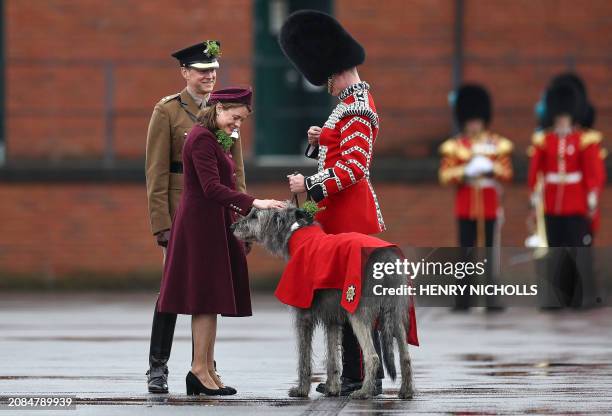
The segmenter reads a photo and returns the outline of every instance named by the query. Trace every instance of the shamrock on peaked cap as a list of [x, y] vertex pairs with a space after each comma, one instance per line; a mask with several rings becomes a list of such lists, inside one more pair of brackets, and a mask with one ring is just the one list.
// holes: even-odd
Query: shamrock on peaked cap
[[252, 95], [253, 93], [251, 87], [244, 88], [236, 87], [230, 87], [211, 92], [207, 104], [210, 105], [218, 103], [237, 103], [246, 105], [250, 107], [252, 100]]
[[489, 93], [483, 86], [476, 84], [463, 84], [457, 91], [453, 110], [458, 123], [462, 129], [464, 125], [468, 120], [477, 119], [482, 119], [487, 126], [490, 122], [492, 117], [491, 99]]
[[219, 68], [219, 64], [217, 59], [220, 55], [220, 42], [215, 40], [208, 40], [188, 47], [175, 52], [171, 56], [177, 59], [182, 67], [190, 67], [198, 69], [210, 69]]
[[361, 64], [365, 61], [365, 50], [341, 25], [336, 19], [327, 14], [312, 10], [303, 10], [291, 14], [284, 23], [280, 31], [279, 40], [280, 47], [286, 56], [308, 81], [315, 85], [324, 85], [330, 76]]

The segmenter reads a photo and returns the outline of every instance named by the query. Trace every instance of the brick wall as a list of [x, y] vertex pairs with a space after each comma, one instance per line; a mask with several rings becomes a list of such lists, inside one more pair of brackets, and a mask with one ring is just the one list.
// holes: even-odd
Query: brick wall
[[[0, 200], [12, 202], [0, 204], [0, 277], [25, 274], [52, 280], [72, 275], [91, 276], [120, 275], [127, 279], [136, 274], [145, 274], [154, 279], [161, 275], [161, 253], [149, 232], [144, 187], [139, 185], [23, 185], [0, 185]], [[452, 210], [454, 191], [436, 186], [385, 185], [374, 182], [389, 231], [382, 234], [383, 238], [404, 246], [455, 246], [456, 233]], [[516, 185], [507, 188], [505, 200], [507, 222], [503, 230], [503, 246], [522, 246], [526, 236], [527, 194], [525, 187]], [[249, 257], [250, 272], [254, 279], [279, 275], [283, 263], [266, 253], [259, 247]], [[254, 196], [284, 199], [287, 195], [286, 184], [253, 185], [249, 190]], [[612, 246], [612, 218], [605, 216], [602, 223], [602, 232], [596, 238], [597, 246]], [[604, 213], [612, 208], [612, 189], [608, 189], [602, 202]]]
[[[31, 1], [5, 0], [7, 144], [9, 160], [32, 159], [53, 160], [99, 158], [103, 152], [108, 128], [114, 132], [117, 157], [140, 160], [143, 156], [146, 130], [152, 107], [158, 99], [185, 86], [170, 53], [199, 39], [214, 38], [222, 40], [223, 57], [217, 85], [251, 82], [253, 31], [251, 0], [124, 0], [120, 1], [66, 0]], [[516, 141], [521, 156], [534, 126], [533, 107], [548, 79], [559, 71], [574, 68], [583, 75], [598, 113], [597, 127], [609, 138], [612, 134], [612, 54], [612, 1], [592, 0], [580, 4], [573, 0], [465, 0], [464, 79], [485, 83], [493, 93], [495, 110], [494, 129]], [[160, 275], [161, 254], [149, 235], [143, 184], [0, 184], [0, 274], [32, 274], [49, 278], [91, 273]], [[454, 9], [452, 0], [336, 0], [336, 16], [366, 46], [368, 58], [360, 73], [371, 84], [383, 122], [376, 155], [419, 157], [433, 155], [437, 144], [452, 131], [447, 95], [451, 87]], [[453, 245], [456, 239], [452, 211], [452, 191], [435, 185], [405, 186], [378, 183], [377, 187], [389, 230], [383, 237], [399, 243], [426, 246]], [[526, 188], [520, 185], [509, 186], [506, 198], [507, 220], [503, 235], [504, 245], [521, 245], [525, 236]], [[249, 260], [253, 276], [277, 275], [282, 264], [257, 248]], [[605, 192], [603, 225], [597, 245], [612, 245], [612, 193]], [[251, 186], [256, 195], [284, 198], [287, 192], [283, 184]], [[249, 122], [244, 137], [247, 155], [252, 147]], [[104, 100], [111, 100], [113, 114], [104, 114]]]
[[[494, 119], [492, 128], [516, 142], [519, 154], [523, 155], [534, 127], [534, 106], [549, 79], [557, 73], [572, 68], [584, 77], [592, 100], [598, 111], [596, 127], [608, 137], [612, 137], [612, 57], [609, 46], [612, 42], [612, 1], [592, 0], [581, 3], [571, 0], [464, 0], [464, 80], [483, 83], [491, 90], [494, 102]], [[451, 88], [454, 11], [451, 0], [388, 0], [381, 2], [366, 0], [337, 0], [336, 15], [367, 49], [367, 60], [361, 71], [362, 77], [371, 83], [382, 121], [378, 151], [417, 157], [429, 154], [451, 132], [451, 113], [446, 97]]]
[[185, 87], [175, 60], [169, 54], [203, 39], [218, 39], [222, 41], [222, 69], [217, 77], [219, 85], [251, 83], [250, 69], [252, 34], [251, 2], [242, 0], [192, 0], [170, 1], [165, 0], [79, 1], [68, 0], [30, 1], [11, 0], [6, 2], [7, 98], [7, 136], [8, 158], [27, 158], [64, 159], [100, 156], [104, 148], [106, 122], [104, 110], [105, 94], [112, 93], [112, 118], [117, 156], [124, 158], [143, 158], [147, 126], [154, 104], [161, 98]]
[[[219, 38], [224, 49], [218, 84], [250, 83], [253, 39], [252, 2], [245, 0], [174, 0], [75, 1], [69, 0], [30, 1], [8, 0], [6, 6], [8, 158], [40, 158], [61, 159], [99, 156], [104, 148], [106, 121], [103, 105], [109, 84], [114, 112], [111, 116], [117, 155], [124, 158], [142, 158], [148, 120], [155, 101], [184, 87], [170, 52], [203, 38]], [[583, 75], [598, 113], [597, 125], [609, 138], [612, 134], [612, 79], [610, 45], [612, 41], [612, 1], [592, 0], [580, 5], [573, 0], [465, 0], [464, 79], [485, 83], [493, 93], [495, 109], [493, 128], [517, 142], [521, 155], [534, 127], [533, 106], [551, 75], [573, 67]], [[336, 0], [335, 7], [338, 18], [366, 46], [368, 57], [361, 73], [371, 83], [382, 118], [381, 138], [378, 153], [419, 157], [431, 154], [452, 129], [446, 96], [451, 88], [453, 42], [454, 2], [450, 0]], [[244, 134], [248, 154], [251, 134]]]

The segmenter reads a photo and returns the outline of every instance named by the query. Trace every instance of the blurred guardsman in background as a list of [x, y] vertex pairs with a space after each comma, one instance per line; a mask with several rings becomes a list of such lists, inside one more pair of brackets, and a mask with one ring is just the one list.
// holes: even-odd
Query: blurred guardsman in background
[[[219, 67], [220, 43], [216, 41], [205, 41], [175, 52], [172, 56], [179, 61], [181, 74], [187, 85], [181, 92], [164, 97], [156, 104], [149, 124], [146, 145], [146, 179], [149, 215], [152, 233], [164, 253], [164, 260], [173, 217], [178, 205], [183, 187], [183, 177], [182, 154], [184, 139], [194, 124], [198, 113], [206, 104], [207, 98], [213, 90], [216, 80], [216, 71]], [[148, 390], [152, 393], [168, 393], [167, 381], [168, 373], [167, 362], [170, 355], [176, 320], [176, 314], [158, 312], [156, 303], [152, 328], [149, 359]], [[238, 139], [230, 150], [236, 165], [237, 190], [242, 193], [246, 191], [241, 144]]]
[[[549, 247], [570, 247], [570, 251], [562, 250], [552, 251], [547, 262], [547, 277], [551, 290], [545, 288], [547, 293], [543, 307], [590, 306], [595, 305], [595, 288], [590, 251], [583, 248], [592, 245], [592, 223], [598, 209], [601, 192], [605, 183], [605, 171], [600, 144], [602, 139], [601, 133], [583, 126], [594, 123], [594, 109], [588, 103], [584, 86], [580, 80], [564, 75], [554, 79], [545, 94], [542, 124], [544, 128], [534, 134], [530, 151], [531, 157], [528, 178], [532, 206], [543, 205], [543, 209], [547, 243]], [[542, 191], [538, 192], [537, 182], [543, 183]], [[552, 289], [555, 298], [549, 297]]]
[[[440, 145], [441, 160], [439, 179], [442, 185], [456, 185], [455, 214], [457, 219], [459, 246], [464, 247], [500, 247], [500, 230], [503, 220], [503, 210], [501, 206], [502, 192], [501, 182], [511, 181], [513, 174], [511, 155], [514, 146], [511, 141], [488, 130], [492, 117], [492, 107], [490, 95], [484, 87], [474, 84], [464, 84], [451, 98], [455, 118], [461, 132]], [[456, 309], [466, 309], [470, 307], [470, 296], [458, 296]], [[486, 298], [489, 307], [494, 308], [493, 299]], [[491, 268], [488, 278], [493, 278]]]
[[[536, 106], [536, 113], [539, 123], [538, 131], [552, 128], [553, 122], [550, 116], [546, 111], [545, 99], [547, 91], [557, 86], [564, 85], [569, 85], [573, 87], [580, 96], [585, 106], [580, 115], [581, 119], [576, 122], [586, 134], [592, 134], [599, 137], [597, 141], [602, 142], [603, 137], [601, 132], [594, 128], [596, 116], [596, 110], [589, 99], [585, 83], [577, 74], [571, 72], [567, 72], [558, 75], [553, 78], [542, 97]], [[598, 205], [591, 219], [591, 245], [600, 224], [600, 209]], [[596, 167], [598, 168], [597, 177], [599, 184], [599, 189], [600, 195], [607, 180], [607, 176], [604, 163], [598, 163]], [[606, 149], [601, 146], [600, 155], [603, 162], [608, 154]], [[533, 153], [533, 146], [531, 146], [527, 152], [530, 157]]]
[[[315, 85], [327, 85], [328, 92], [340, 100], [322, 128], [310, 129], [308, 136], [316, 136], [316, 150], [310, 156], [318, 159], [318, 173], [307, 177], [300, 174], [289, 175], [290, 191], [296, 194], [306, 192], [323, 209], [316, 214], [316, 219], [327, 233], [360, 232], [366, 234], [375, 234], [384, 230], [383, 218], [370, 179], [370, 168], [379, 127], [379, 120], [369, 85], [361, 80], [356, 67], [365, 61], [365, 49], [332, 17], [323, 13], [309, 10], [297, 12], [291, 15], [284, 24], [280, 34], [280, 44], [283, 52], [308, 81]], [[341, 394], [347, 395], [361, 387], [364, 374], [362, 352], [348, 322], [343, 329], [343, 364]], [[384, 373], [380, 365], [376, 383], [376, 395], [381, 393]], [[374, 344], [380, 358], [380, 345], [377, 330], [373, 330]], [[321, 383], [317, 388], [317, 392], [326, 393], [325, 384]]]

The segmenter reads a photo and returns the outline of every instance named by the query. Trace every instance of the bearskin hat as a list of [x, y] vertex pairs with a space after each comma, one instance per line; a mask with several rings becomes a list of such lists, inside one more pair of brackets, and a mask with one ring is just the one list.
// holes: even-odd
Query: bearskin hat
[[554, 122], [555, 117], [565, 114], [570, 115], [575, 123], [579, 123], [583, 121], [584, 116], [583, 115], [586, 106], [584, 97], [576, 87], [568, 83], [564, 83], [562, 84], [554, 85], [547, 91], [545, 100], [547, 117], [548, 117], [551, 123]]
[[[583, 108], [579, 110], [575, 117], [573, 116], [574, 121], [584, 127], [590, 128], [593, 126], [595, 118], [595, 109], [589, 101], [585, 84], [581, 78], [576, 74], [571, 72], [567, 72], [555, 76], [550, 83], [546, 93], [556, 87], [566, 85], [573, 87], [580, 97], [579, 101], [583, 104]], [[545, 121], [546, 127], [550, 127], [552, 125], [554, 116], [546, 113]]]
[[312, 10], [303, 10], [291, 14], [284, 23], [280, 31], [279, 42], [282, 51], [293, 64], [304, 76], [310, 82], [315, 85], [324, 85], [330, 76], [361, 64], [365, 61], [365, 50], [340, 24], [336, 19], [327, 14]]
[[594, 106], [592, 106], [590, 102], [587, 102], [587, 105], [583, 120], [581, 124], [584, 128], [590, 129], [593, 128], [596, 118], [596, 110]]
[[575, 87], [576, 89], [582, 96], [587, 97], [586, 87], [583, 81], [577, 74], [570, 72], [565, 72], [558, 75], [554, 77], [550, 83], [549, 88], [551, 88], [557, 85], [569, 84]]
[[477, 119], [481, 119], [488, 126], [492, 117], [492, 107], [490, 95], [484, 87], [476, 84], [466, 84], [457, 89], [454, 105], [454, 114], [458, 124], [462, 128], [468, 120]]

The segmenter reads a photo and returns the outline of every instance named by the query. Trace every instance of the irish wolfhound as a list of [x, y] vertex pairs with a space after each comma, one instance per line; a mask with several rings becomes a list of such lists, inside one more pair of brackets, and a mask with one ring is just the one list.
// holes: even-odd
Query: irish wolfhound
[[[298, 385], [289, 390], [289, 397], [308, 397], [311, 384], [311, 373], [312, 337], [315, 326], [320, 323], [324, 325], [327, 342], [327, 367], [326, 394], [330, 396], [338, 396], [340, 391], [340, 379], [339, 356], [341, 345], [342, 325], [348, 319], [363, 351], [365, 366], [365, 375], [362, 388], [352, 393], [350, 398], [363, 399], [371, 398], [375, 389], [375, 377], [380, 361], [373, 344], [372, 331], [377, 319], [381, 333], [383, 360], [389, 376], [395, 381], [396, 371], [394, 359], [393, 338], [397, 341], [400, 356], [401, 386], [398, 396], [403, 399], [413, 398], [413, 391], [411, 363], [407, 341], [409, 297], [403, 296], [362, 296], [355, 312], [351, 314], [341, 307], [342, 291], [335, 289], [315, 290], [311, 307], [307, 309], [295, 308], [296, 316], [295, 324], [298, 338]], [[318, 226], [308, 214], [292, 205], [284, 209], [264, 210], [253, 209], [249, 214], [235, 223], [232, 227], [235, 236], [243, 241], [260, 243], [273, 254], [289, 260], [288, 242], [295, 230], [302, 227]], [[366, 266], [366, 276], [362, 283], [362, 293], [372, 293], [372, 274], [374, 262], [394, 262], [400, 257], [396, 250], [388, 248], [376, 249], [370, 257]], [[407, 284], [405, 275], [386, 277], [376, 282], [387, 287], [398, 287], [402, 284]]]

